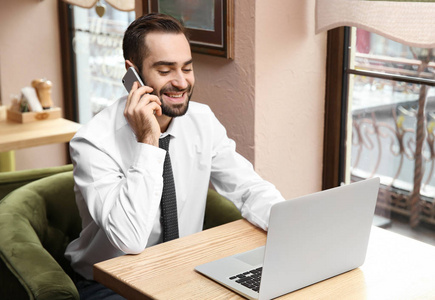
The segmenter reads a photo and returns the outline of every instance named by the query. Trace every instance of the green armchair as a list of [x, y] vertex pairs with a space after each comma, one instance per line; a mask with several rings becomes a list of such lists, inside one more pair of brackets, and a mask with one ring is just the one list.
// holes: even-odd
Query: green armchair
[[59, 173], [65, 172], [74, 170], [72, 164], [68, 164], [68, 165], [46, 168], [35, 169], [18, 171], [8, 172], [0, 172], [0, 200], [4, 198], [7, 194], [22, 186], [26, 184], [45, 177]]
[[[31, 177], [27, 171], [21, 171], [5, 173], [0, 173], [0, 194], [7, 194], [0, 202], [0, 299], [79, 299], [79, 295], [71, 278], [73, 273], [71, 268], [64, 256], [65, 249], [69, 242], [79, 235], [81, 228], [81, 220], [76, 206], [73, 185], [72, 166], [68, 166], [30, 171]], [[204, 229], [209, 228], [242, 218], [240, 214], [233, 204], [212, 190], [209, 190], [207, 201]], [[33, 178], [38, 180], [28, 183]]]

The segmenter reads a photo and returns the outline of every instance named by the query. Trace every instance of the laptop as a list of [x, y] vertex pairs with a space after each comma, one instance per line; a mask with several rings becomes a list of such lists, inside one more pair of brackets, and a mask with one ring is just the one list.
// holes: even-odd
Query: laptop
[[266, 245], [250, 251], [227, 257], [197, 266], [195, 270], [249, 299], [272, 299], [356, 268], [364, 264], [375, 208], [380, 182], [379, 178], [372, 178], [275, 204], [271, 209]]

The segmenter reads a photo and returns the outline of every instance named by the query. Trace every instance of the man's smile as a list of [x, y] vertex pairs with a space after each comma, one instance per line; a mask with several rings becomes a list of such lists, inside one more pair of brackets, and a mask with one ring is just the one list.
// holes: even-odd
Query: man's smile
[[167, 93], [163, 93], [164, 98], [163, 99], [164, 102], [168, 102], [176, 104], [182, 103], [186, 100], [185, 99], [186, 92], [169, 92]]

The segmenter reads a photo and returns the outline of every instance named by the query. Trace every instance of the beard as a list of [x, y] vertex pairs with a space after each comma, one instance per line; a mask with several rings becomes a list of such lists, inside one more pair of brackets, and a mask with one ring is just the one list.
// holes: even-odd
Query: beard
[[[187, 112], [189, 105], [189, 103], [193, 93], [193, 88], [189, 83], [189, 86], [185, 89], [179, 89], [171, 85], [166, 86], [162, 88], [159, 92], [159, 95], [157, 95], [160, 99], [162, 104], [161, 106], [162, 110], [162, 114], [163, 114], [169, 117], [176, 117], [183, 116]], [[175, 105], [173, 104], [170, 105], [164, 102], [162, 95], [165, 93], [169, 93], [171, 92], [182, 92], [187, 94], [187, 98], [185, 102], [178, 104]]]

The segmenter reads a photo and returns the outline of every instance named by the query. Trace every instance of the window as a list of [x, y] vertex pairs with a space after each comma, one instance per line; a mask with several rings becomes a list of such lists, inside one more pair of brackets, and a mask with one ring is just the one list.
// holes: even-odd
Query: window
[[124, 32], [128, 26], [135, 18], [135, 13], [119, 11], [103, 1], [99, 1], [107, 8], [102, 18], [98, 16], [94, 8], [86, 9], [70, 5], [68, 7], [68, 15], [71, 34], [69, 41], [72, 51], [69, 59], [73, 61], [74, 78], [71, 79], [75, 86], [72, 87], [76, 95], [72, 100], [72, 107], [75, 112], [75, 119], [81, 123], [86, 123], [96, 114], [126, 93], [121, 81], [125, 71], [124, 61], [122, 53], [122, 40]]
[[[338, 181], [350, 182], [377, 176], [381, 177], [381, 187], [378, 199], [377, 213], [389, 218], [391, 214], [408, 218], [412, 227], [421, 223], [435, 225], [435, 142], [435, 71], [435, 51], [430, 49], [410, 47], [366, 31], [354, 28], [342, 28], [330, 34], [330, 39], [335, 36], [335, 46], [342, 41], [343, 48], [339, 48], [343, 66], [343, 79], [339, 87], [343, 93], [339, 96], [335, 95], [327, 100], [327, 114], [325, 131], [330, 130], [334, 113], [338, 112], [341, 117], [341, 123], [334, 128], [339, 128], [340, 145], [334, 149], [340, 153], [334, 164], [326, 165], [324, 175], [330, 173], [333, 168], [339, 166], [339, 172], [334, 178]], [[331, 110], [328, 106], [338, 99], [341, 103]], [[325, 135], [326, 146], [330, 142], [333, 132]], [[325, 150], [325, 160], [335, 150]], [[333, 52], [330, 44], [329, 53]], [[330, 69], [337, 66], [330, 65]]]

